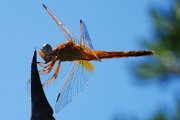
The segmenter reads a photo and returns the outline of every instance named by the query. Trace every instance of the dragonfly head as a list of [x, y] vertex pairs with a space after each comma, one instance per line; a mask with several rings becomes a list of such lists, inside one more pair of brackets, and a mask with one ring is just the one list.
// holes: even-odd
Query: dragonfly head
[[51, 46], [51, 45], [48, 44], [44, 44], [42, 48], [41, 50], [40, 48], [40, 56], [44, 59], [45, 63], [47, 63], [51, 61], [54, 57], [54, 52]]

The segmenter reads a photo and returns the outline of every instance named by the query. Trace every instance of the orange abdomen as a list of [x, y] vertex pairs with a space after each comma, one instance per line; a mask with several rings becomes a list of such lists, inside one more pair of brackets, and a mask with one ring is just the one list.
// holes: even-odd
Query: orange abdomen
[[144, 56], [153, 55], [153, 51], [118, 51], [120, 52], [112, 51], [108, 51], [94, 50], [95, 53], [99, 59], [103, 59], [114, 58], [127, 57], [131, 57]]

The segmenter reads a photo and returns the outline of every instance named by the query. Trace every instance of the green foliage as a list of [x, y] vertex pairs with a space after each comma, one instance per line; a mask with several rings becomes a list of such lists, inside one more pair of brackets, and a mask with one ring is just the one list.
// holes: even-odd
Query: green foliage
[[[180, 0], [172, 0], [172, 3], [168, 9], [151, 8], [150, 13], [152, 18], [154, 35], [153, 35], [152, 39], [148, 40], [146, 37], [142, 45], [149, 50], [153, 50], [156, 54], [153, 56], [148, 58], [149, 62], [140, 63], [134, 66], [134, 70], [135, 74], [138, 78], [137, 81], [143, 80], [146, 81], [150, 81], [157, 80], [163, 82], [168, 81], [166, 80], [172, 81], [173, 77], [180, 77]], [[172, 114], [166, 113], [166, 111], [162, 110], [157, 111], [152, 115], [147, 116], [148, 120], [180, 120], [180, 99], [177, 99], [177, 105], [174, 113]], [[120, 120], [117, 116], [114, 120]]]
[[157, 112], [155, 115], [154, 114], [150, 120], [180, 120], [180, 101], [177, 105], [176, 110], [175, 111], [177, 112], [172, 115], [169, 115], [169, 114], [162, 111]]
[[153, 116], [152, 120], [168, 120], [165, 114], [161, 112], [158, 113], [154, 116]]
[[134, 72], [135, 70], [136, 75], [143, 78], [142, 80], [151, 80], [148, 78], [158, 78], [158, 80], [163, 81], [171, 79], [172, 76], [180, 76], [180, 0], [176, 0], [174, 4], [167, 10], [158, 9], [153, 7], [150, 11], [152, 18], [152, 19], [154, 26], [154, 37], [150, 40], [146, 40], [146, 42], [143, 42], [143, 47], [144, 45], [147, 49], [155, 51], [155, 56], [151, 57], [148, 63], [141, 63], [136, 66]]
[[[140, 63], [138, 64], [134, 67], [134, 71], [137, 76], [143, 79], [138, 79], [138, 81], [141, 80], [151, 81], [156, 80], [163, 82], [168, 81], [166, 80], [172, 81], [173, 77], [180, 77], [180, 0], [172, 0], [174, 3], [170, 5], [169, 9], [165, 9], [153, 8], [150, 11], [152, 19], [153, 24], [154, 34], [151, 40], [144, 40], [147, 42], [143, 42], [143, 46], [148, 49], [151, 50], [155, 51], [155, 55], [154, 56], [150, 58], [149, 62]], [[157, 112], [149, 118], [151, 119], [149, 120], [180, 120], [180, 99], [178, 100], [177, 101], [177, 105], [176, 112], [172, 114], [166, 113], [162, 110]]]

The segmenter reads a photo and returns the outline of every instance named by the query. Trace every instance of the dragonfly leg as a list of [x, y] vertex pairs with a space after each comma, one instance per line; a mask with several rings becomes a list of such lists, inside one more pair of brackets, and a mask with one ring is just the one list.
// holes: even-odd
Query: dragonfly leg
[[36, 62], [38, 65], [44, 68], [46, 67], [42, 65], [46, 63], [42, 62]]
[[52, 77], [43, 84], [43, 87], [45, 87], [51, 83], [51, 82], [57, 78], [59, 72], [60, 66], [60, 61], [59, 61], [57, 66], [55, 72]]
[[45, 66], [43, 67], [47, 69], [42, 70], [38, 71], [46, 74], [49, 73], [51, 71], [55, 64], [57, 59], [54, 59], [54, 60], [50, 62], [47, 66]]

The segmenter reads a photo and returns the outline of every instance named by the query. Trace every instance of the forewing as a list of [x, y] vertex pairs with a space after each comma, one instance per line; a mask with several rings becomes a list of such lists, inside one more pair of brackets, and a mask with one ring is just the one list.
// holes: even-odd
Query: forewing
[[94, 51], [94, 49], [91, 41], [89, 35], [87, 28], [85, 24], [81, 19], [80, 21], [80, 35], [81, 33], [80, 41], [80, 45], [83, 46], [91, 51], [91, 53], [98, 59], [96, 60], [100, 60]]
[[92, 43], [90, 39], [89, 34], [87, 28], [85, 24], [81, 19], [80, 21], [80, 29], [81, 37], [80, 41], [81, 45], [82, 45], [91, 50], [94, 50]]
[[77, 43], [78, 43], [78, 40], [74, 34], [60, 21], [50, 10], [51, 9], [48, 9], [43, 3], [43, 6], [47, 12], [53, 19], [60, 28], [68, 40], [71, 40]]
[[[87, 63], [82, 61], [76, 61], [74, 64], [74, 65], [70, 73], [61, 90], [58, 96], [55, 107], [55, 111], [58, 112], [62, 110], [65, 106], [73, 100], [79, 95], [81, 94], [88, 84], [88, 82], [91, 77], [91, 76], [93, 69], [90, 68], [92, 68], [91, 66], [93, 65], [83, 65], [87, 67], [83, 67], [82, 64]], [[88, 64], [90, 64], [89, 62]]]

